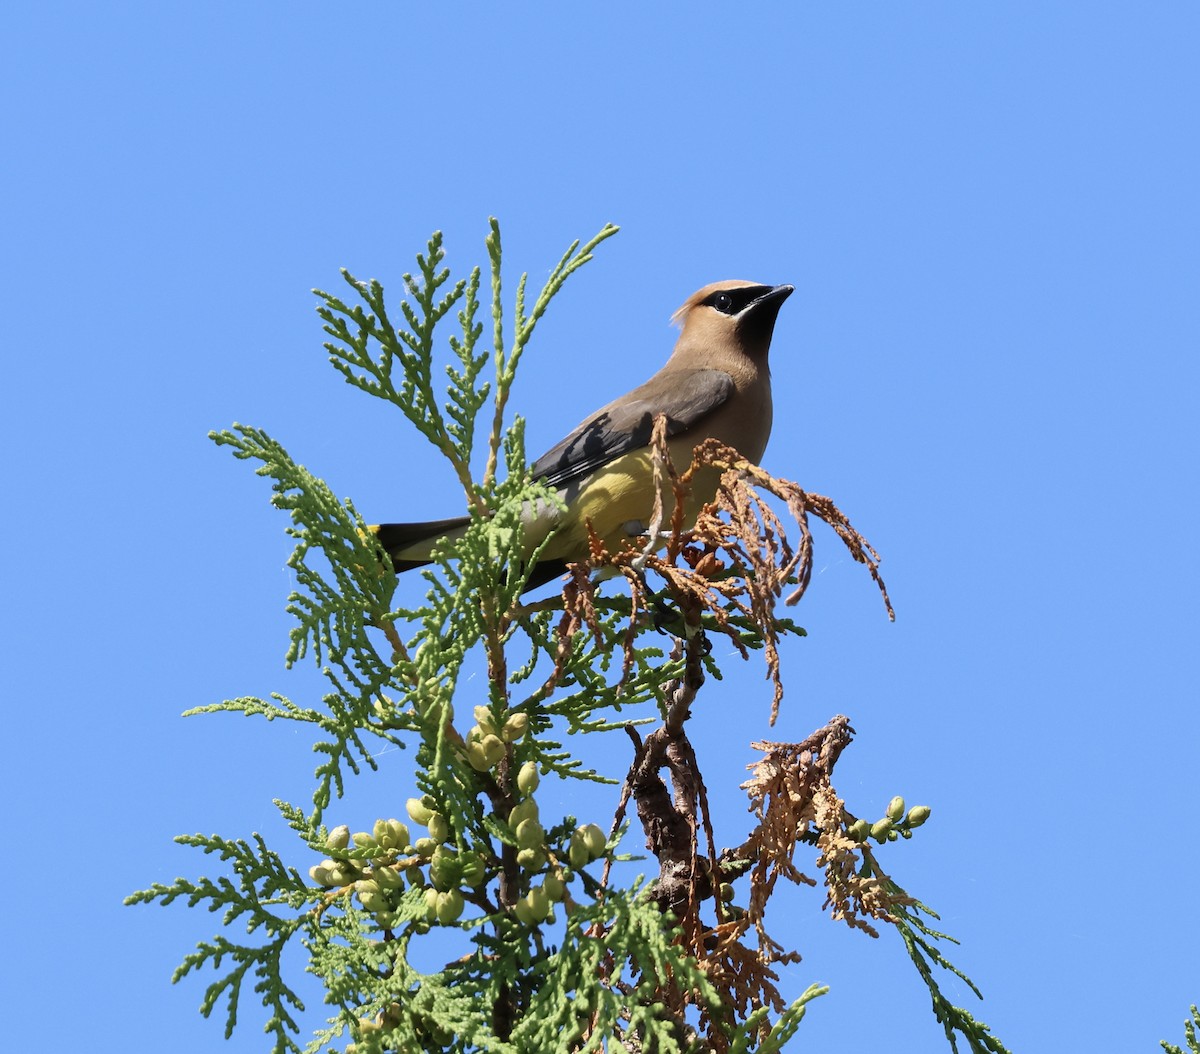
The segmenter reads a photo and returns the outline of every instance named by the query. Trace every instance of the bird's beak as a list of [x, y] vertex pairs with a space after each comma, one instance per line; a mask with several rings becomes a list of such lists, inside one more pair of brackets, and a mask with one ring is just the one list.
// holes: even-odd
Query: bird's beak
[[750, 313], [754, 313], [766, 305], [771, 304], [775, 305], [775, 311], [794, 291], [794, 286], [787, 284], [782, 284], [774, 287], [754, 300], [749, 306]]
[[769, 345], [773, 332], [778, 312], [783, 303], [794, 290], [793, 285], [783, 284], [771, 288], [752, 301], [739, 315], [737, 321], [737, 330], [740, 338], [750, 345], [760, 345], [764, 350]]

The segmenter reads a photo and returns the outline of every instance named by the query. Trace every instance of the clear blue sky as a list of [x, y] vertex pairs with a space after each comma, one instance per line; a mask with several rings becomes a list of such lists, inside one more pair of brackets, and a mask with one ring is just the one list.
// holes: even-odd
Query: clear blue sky
[[[987, 995], [978, 1012], [1014, 1050], [1155, 1051], [1160, 1037], [1179, 1041], [1188, 1002], [1200, 999], [1195, 888], [1200, 869], [1197, 681], [1197, 356], [1200, 351], [1200, 9], [1193, 3], [742, 5], [337, 5], [269, 4], [25, 4], [6, 12], [3, 55], [5, 383], [0, 388], [8, 502], [3, 518], [9, 819], [9, 1046], [21, 1050], [63, 1025], [90, 1050], [259, 1051], [265, 1046], [252, 998], [232, 1044], [195, 1014], [203, 984], [168, 985], [172, 967], [218, 920], [200, 912], [120, 907], [130, 890], [215, 865], [170, 843], [173, 833], [276, 831], [271, 796], [307, 799], [314, 760], [296, 731], [230, 717], [180, 720], [185, 707], [278, 689], [311, 700], [314, 678], [284, 671], [287, 540], [264, 483], [204, 437], [236, 420], [262, 425], [373, 520], [452, 515], [455, 489], [396, 416], [346, 387], [326, 364], [309, 288], [336, 286], [338, 266], [394, 285], [436, 227], [460, 270], [482, 261], [487, 215], [502, 219], [510, 274], [543, 275], [568, 242], [613, 221], [624, 229], [569, 286], [537, 335], [514, 398], [537, 454], [594, 407], [646, 378], [670, 350], [669, 313], [697, 286], [726, 276], [795, 284], [772, 350], [777, 416], [766, 467], [836, 499], [881, 551], [899, 620], [888, 625], [869, 580], [824, 531], [813, 586], [798, 615], [811, 635], [787, 647], [782, 723], [768, 732], [769, 693], [752, 666], [708, 687], [696, 729], [710, 788], [740, 779], [755, 737], [796, 738], [843, 710], [860, 734], [841, 766], [840, 790], [866, 811], [899, 792], [935, 808], [928, 827], [888, 856], [895, 872], [964, 943], [952, 955]], [[787, 970], [788, 991], [830, 982], [795, 1041], [800, 1049], [936, 1051], [944, 1041], [894, 934], [873, 942], [821, 919], [819, 893], [796, 898], [792, 934], [806, 961]], [[343, 809], [352, 825], [399, 811], [408, 784], [398, 765]], [[733, 808], [722, 818], [732, 842], [745, 820]]]

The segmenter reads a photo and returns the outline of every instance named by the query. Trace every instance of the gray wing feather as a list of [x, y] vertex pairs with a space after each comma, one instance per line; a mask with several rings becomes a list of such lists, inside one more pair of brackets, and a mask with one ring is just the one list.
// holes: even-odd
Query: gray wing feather
[[678, 370], [659, 375], [600, 410], [535, 462], [532, 468], [533, 476], [553, 486], [564, 486], [589, 474], [615, 458], [648, 445], [652, 434], [654, 416], [666, 414], [668, 436], [674, 436], [688, 429], [725, 402], [734, 391], [734, 381], [728, 373], [713, 369]]

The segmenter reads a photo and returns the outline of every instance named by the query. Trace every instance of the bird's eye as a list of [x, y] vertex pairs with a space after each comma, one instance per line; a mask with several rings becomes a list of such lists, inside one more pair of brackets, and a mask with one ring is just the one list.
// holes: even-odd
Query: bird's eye
[[720, 293], [713, 299], [713, 305], [718, 311], [728, 314], [732, 314], [734, 307], [734, 299], [729, 293]]

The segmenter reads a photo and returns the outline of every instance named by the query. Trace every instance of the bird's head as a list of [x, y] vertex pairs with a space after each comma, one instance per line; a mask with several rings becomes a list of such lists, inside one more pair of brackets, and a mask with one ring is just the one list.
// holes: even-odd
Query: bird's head
[[709, 284], [690, 296], [672, 317], [672, 321], [681, 326], [680, 345], [736, 348], [753, 357], [765, 357], [769, 348], [777, 315], [782, 303], [795, 289], [787, 284], [774, 286], [738, 280], [726, 280]]

